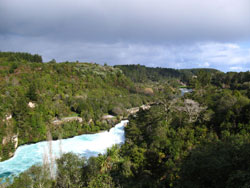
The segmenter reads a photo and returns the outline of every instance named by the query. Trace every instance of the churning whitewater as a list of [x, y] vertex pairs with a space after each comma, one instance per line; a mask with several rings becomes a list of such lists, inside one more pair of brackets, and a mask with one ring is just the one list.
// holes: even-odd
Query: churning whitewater
[[[85, 134], [71, 138], [53, 141], [52, 142], [52, 148], [54, 157], [59, 157], [61, 153], [74, 152], [72, 153], [78, 154], [87, 158], [92, 156], [96, 156], [100, 153], [102, 154], [106, 152], [107, 148], [109, 148], [115, 144], [120, 144], [124, 143], [125, 139], [124, 132], [124, 126], [129, 122], [126, 120], [124, 120], [108, 131], [103, 132], [94, 134]], [[14, 156], [10, 159], [0, 163], [0, 177], [7, 177], [11, 175], [16, 175], [26, 170], [35, 164], [42, 164], [44, 156], [48, 153], [49, 145], [49, 141], [44, 141], [35, 144], [25, 145], [19, 147], [16, 151]]]

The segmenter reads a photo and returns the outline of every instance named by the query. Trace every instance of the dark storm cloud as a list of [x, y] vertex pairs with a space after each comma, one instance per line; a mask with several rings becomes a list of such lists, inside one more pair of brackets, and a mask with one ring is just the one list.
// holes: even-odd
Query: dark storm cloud
[[249, 37], [250, 27], [250, 0], [211, 0], [207, 1], [195, 0], [107, 0], [28, 0], [1, 0], [1, 7], [0, 20], [2, 33], [10, 33], [18, 35], [37, 36], [44, 36], [58, 40], [76, 40], [96, 42], [117, 42], [121, 41], [138, 42], [156, 42], [204, 40], [231, 40]]
[[138, 63], [153, 66], [159, 66], [180, 68], [201, 67], [213, 67], [225, 70], [245, 70], [250, 62], [248, 47], [241, 47], [237, 42], [250, 39], [250, 0], [244, 0], [131, 0], [21, 0], [0, 0], [0, 50], [23, 51], [42, 54], [45, 60], [55, 58], [62, 61], [67, 60], [94, 61], [100, 63], [107, 62], [111, 64], [127, 64]]

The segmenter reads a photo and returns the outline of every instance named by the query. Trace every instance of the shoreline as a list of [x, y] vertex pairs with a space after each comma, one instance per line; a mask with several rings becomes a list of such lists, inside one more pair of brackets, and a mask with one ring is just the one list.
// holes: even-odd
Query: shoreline
[[[5, 160], [1, 161], [0, 160], [0, 164], [1, 162], [5, 162], [14, 158], [18, 149], [19, 148], [23, 146], [26, 146], [39, 143], [54, 141], [57, 141], [70, 139], [76, 137], [78, 137], [84, 135], [91, 135], [98, 134], [106, 132], [108, 132], [117, 125], [123, 121], [129, 121], [126, 119], [122, 119], [122, 120], [115, 124], [110, 128], [106, 130], [102, 130], [97, 132], [87, 133], [80, 134], [64, 138], [59, 139], [45, 140], [41, 140], [37, 142], [31, 142], [20, 145], [16, 148], [14, 153], [13, 156]], [[126, 122], [126, 125], [124, 125], [125, 128], [127, 124]]]
[[[87, 134], [89, 135], [84, 134], [75, 136], [71, 138], [62, 139], [62, 141], [56, 140], [52, 141], [51, 145], [53, 149], [53, 158], [61, 157], [59, 156], [63, 153], [73, 152], [78, 155], [82, 155], [88, 158], [92, 156], [96, 156], [100, 153], [102, 154], [106, 152], [108, 148], [112, 147], [112, 145], [117, 144], [122, 144], [125, 142], [124, 131], [124, 125], [127, 124], [128, 120], [122, 120], [110, 129], [114, 129], [112, 130], [100, 132], [93, 134]], [[43, 157], [44, 153], [48, 152], [50, 143], [47, 141], [43, 141], [33, 144], [29, 144], [23, 145], [16, 150], [13, 157], [12, 157], [7, 160], [0, 162], [0, 174], [2, 178], [11, 178], [16, 175], [26, 170], [32, 166], [32, 165], [39, 164], [43, 162]], [[9, 175], [5, 175], [8, 171]]]
[[[129, 119], [129, 116], [136, 114], [139, 110], [140, 109], [142, 108], [143, 110], [147, 110], [148, 108], [146, 108], [144, 109], [145, 106], [150, 106], [149, 108], [153, 105], [154, 103], [150, 102], [152, 103], [148, 103], [148, 104], [137, 107], [132, 107], [134, 108], [127, 109], [127, 112], [129, 112], [129, 113], [130, 114], [125, 117], [121, 116], [123, 117], [118, 121], [112, 125], [111, 126], [109, 129], [104, 130], [100, 130], [96, 132], [88, 132], [80, 134], [78, 134], [62, 138], [53, 139], [53, 135], [52, 137], [52, 141], [56, 141], [59, 140], [72, 138], [76, 136], [79, 136], [84, 134], [89, 135], [101, 133], [107, 131], [109, 132], [110, 130], [111, 129], [116, 126], [116, 125], [120, 123], [119, 122]], [[14, 157], [15, 154], [18, 148], [22, 146], [27, 145], [35, 144], [41, 142], [45, 142], [49, 140], [46, 139], [42, 139], [44, 140], [40, 140], [35, 142], [29, 142], [22, 144], [18, 145], [16, 149], [13, 151], [13, 155], [8, 158], [4, 160], [0, 161], [0, 163], [8, 160]], [[135, 109], [136, 108], [138, 109], [135, 113], [131, 112], [131, 114], [129, 111], [132, 109]]]

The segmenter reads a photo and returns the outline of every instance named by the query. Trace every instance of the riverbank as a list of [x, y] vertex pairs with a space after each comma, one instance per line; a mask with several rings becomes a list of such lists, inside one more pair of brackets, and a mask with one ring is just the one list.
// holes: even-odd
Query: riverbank
[[[11, 175], [17, 175], [22, 172], [26, 170], [35, 164], [39, 164], [43, 163], [47, 156], [48, 161], [54, 160], [58, 157], [63, 153], [72, 152], [84, 157], [88, 158], [92, 156], [96, 156], [100, 153], [102, 154], [106, 152], [106, 149], [110, 147], [115, 144], [120, 144], [124, 143], [125, 139], [124, 132], [124, 127], [128, 122], [128, 120], [123, 120], [108, 131], [103, 132], [94, 134], [85, 134], [66, 139], [51, 141], [45, 141], [39, 142], [35, 144], [29, 144], [18, 147], [13, 157], [3, 162], [0, 162], [0, 177], [11, 177]], [[52, 152], [52, 155], [49, 155], [50, 148]]]
[[[79, 117], [70, 117], [72, 116], [67, 117], [63, 117], [59, 119], [55, 119], [50, 122], [49, 130], [49, 134], [51, 134], [51, 138], [53, 141], [63, 139], [71, 138], [84, 134], [92, 134], [101, 133], [107, 131], [108, 131], [113, 128], [116, 124], [123, 120], [127, 120], [129, 116], [134, 114], [138, 112], [141, 109], [145, 110], [149, 109], [152, 104], [151, 102], [150, 104], [146, 104], [141, 106], [128, 109], [126, 109], [126, 115], [124, 116], [114, 116], [109, 114], [103, 115], [99, 121], [100, 123], [98, 127], [102, 127], [98, 129], [90, 129], [93, 127], [97, 127], [94, 123], [92, 119], [90, 119], [87, 123], [83, 124], [83, 119]], [[15, 137], [15, 148], [12, 152], [8, 154], [8, 158], [6, 158], [3, 160], [0, 159], [0, 161], [5, 161], [9, 159], [14, 156], [15, 153], [18, 148], [24, 145], [30, 144], [34, 144], [40, 142], [48, 140], [48, 138], [46, 138], [32, 142], [21, 143], [18, 143], [18, 135], [14, 135]], [[77, 126], [90, 128], [85, 130], [81, 128], [82, 131], [72, 131], [68, 133], [70, 134], [65, 135], [60, 133], [62, 127], [65, 128], [65, 126], [70, 126], [73, 128], [77, 127]], [[70, 128], [70, 127], [68, 129], [72, 130]]]

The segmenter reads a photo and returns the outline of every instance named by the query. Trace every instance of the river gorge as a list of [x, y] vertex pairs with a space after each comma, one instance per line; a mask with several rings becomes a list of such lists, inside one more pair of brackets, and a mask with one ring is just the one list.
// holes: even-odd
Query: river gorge
[[[99, 133], [93, 134], [85, 134], [66, 139], [49, 141], [44, 141], [33, 144], [29, 144], [18, 147], [13, 157], [7, 160], [0, 163], [0, 178], [10, 177], [13, 175], [17, 175], [24, 171], [28, 169], [33, 165], [38, 164], [42, 164], [45, 159], [43, 158], [48, 157], [51, 147], [53, 158], [58, 158], [62, 153], [66, 153], [71, 152], [87, 158], [101, 154], [105, 153], [107, 149], [111, 147], [115, 144], [123, 144], [125, 141], [125, 133], [124, 128], [128, 121], [129, 120], [123, 120], [108, 131], [104, 131]], [[142, 105], [144, 106], [128, 109], [129, 114], [134, 114], [138, 112], [140, 108], [145, 109], [149, 109], [151, 105]], [[181, 91], [180, 96], [182, 97], [186, 93], [192, 92], [192, 89], [182, 88], [179, 90]]]
[[101, 154], [105, 153], [107, 149], [111, 147], [115, 144], [120, 144], [124, 143], [125, 139], [124, 131], [124, 127], [128, 122], [128, 120], [123, 120], [118, 124], [114, 127], [107, 131], [102, 132], [94, 134], [85, 134], [71, 138], [59, 140], [51, 141], [44, 141], [33, 144], [25, 145], [19, 147], [16, 151], [14, 156], [8, 160], [0, 162], [0, 178], [11, 177], [11, 175], [17, 175], [31, 167], [33, 165], [38, 164], [42, 164], [43, 161], [46, 155], [47, 157], [50, 149], [48, 148], [52, 148], [52, 154], [54, 158], [59, 157], [63, 153], [71, 152], [87, 158]]

